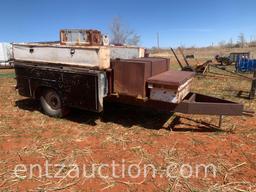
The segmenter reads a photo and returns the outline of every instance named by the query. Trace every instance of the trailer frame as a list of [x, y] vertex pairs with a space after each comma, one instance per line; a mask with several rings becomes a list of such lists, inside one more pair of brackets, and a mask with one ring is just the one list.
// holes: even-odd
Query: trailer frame
[[[30, 62], [21, 63], [16, 61], [14, 64], [17, 82], [17, 88], [20, 94], [26, 97], [31, 97], [39, 100], [41, 91], [37, 92], [42, 88], [47, 89], [52, 89], [59, 93], [61, 99], [64, 107], [73, 107], [87, 110], [97, 112], [103, 111], [103, 105], [104, 101], [118, 102], [126, 104], [149, 108], [160, 111], [171, 112], [177, 112], [185, 114], [216, 115], [220, 117], [219, 125], [221, 125], [222, 116], [238, 116], [243, 115], [244, 112], [242, 104], [237, 103], [213, 97], [191, 92], [179, 103], [173, 103], [154, 100], [149, 98], [139, 99], [137, 97], [114, 94], [111, 89], [107, 90], [113, 85], [113, 70], [96, 70], [79, 67], [75, 67], [62, 65], [48, 65]], [[99, 74], [105, 74], [105, 75], [103, 80], [99, 80]]]

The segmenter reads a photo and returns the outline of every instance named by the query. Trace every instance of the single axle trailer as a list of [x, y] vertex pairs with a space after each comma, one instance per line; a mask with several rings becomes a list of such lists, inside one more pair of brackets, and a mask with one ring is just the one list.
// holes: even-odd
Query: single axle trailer
[[17, 88], [20, 95], [40, 100], [41, 105], [45, 114], [55, 117], [62, 117], [68, 113], [70, 107], [73, 107], [101, 113], [104, 109], [104, 101], [117, 102], [146, 107], [156, 110], [171, 112], [177, 112], [188, 114], [218, 115], [221, 117], [224, 115], [236, 116], [243, 115], [244, 112], [242, 104], [237, 103], [213, 97], [191, 92], [190, 89], [195, 73], [187, 71], [175, 71], [169, 69], [170, 59], [161, 58], [143, 57], [144, 48], [125, 46], [101, 45], [71, 45], [70, 42], [68, 44], [58, 43], [26, 43], [13, 45], [14, 62], [17, 84]]
[[[62, 117], [68, 114], [70, 107], [82, 109], [95, 112], [102, 112], [104, 109], [104, 101], [116, 102], [150, 108], [154, 110], [169, 112], [177, 112], [187, 114], [197, 114], [227, 116], [239, 116], [243, 114], [243, 105], [241, 104], [196, 93], [190, 92], [187, 86], [191, 83], [193, 73], [187, 72], [173, 71], [169, 70], [154, 76], [144, 79], [140, 81], [136, 76], [138, 71], [136, 69], [133, 76], [122, 76], [121, 82], [115, 79], [117, 75], [115, 70], [111, 69], [102, 71], [89, 69], [81, 67], [74, 67], [61, 65], [20, 62], [16, 61], [14, 65], [16, 74], [17, 86], [20, 95], [36, 99], [40, 101], [44, 113], [50, 116], [57, 117]], [[137, 85], [133, 86], [133, 80]], [[145, 95], [137, 94], [145, 92]], [[141, 67], [141, 63], [137, 65]], [[141, 59], [136, 59], [137, 62]], [[118, 89], [117, 85], [121, 86]]]

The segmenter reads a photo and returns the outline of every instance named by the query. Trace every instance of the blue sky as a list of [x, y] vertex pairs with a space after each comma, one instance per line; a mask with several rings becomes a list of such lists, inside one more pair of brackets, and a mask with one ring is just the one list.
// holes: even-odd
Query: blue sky
[[100, 1], [86, 0], [81, 1], [77, 0], [10, 0], [3, 0], [0, 5], [1, 9], [0, 14], [0, 41], [9, 42], [48, 41], [58, 40], [59, 36], [59, 29], [66, 28], [96, 28], [107, 34], [109, 33], [109, 26], [114, 17], [119, 16], [126, 25], [138, 33], [141, 37], [141, 45], [148, 47], [156, 46], [156, 35], [158, 31], [160, 35], [160, 47], [175, 47], [180, 45], [191, 46], [205, 46], [218, 43], [223, 40], [228, 41], [231, 37], [235, 42], [240, 32], [244, 33], [247, 39], [256, 38], [256, 0], [159, 0], [155, 1], [145, 0], [104, 0]]

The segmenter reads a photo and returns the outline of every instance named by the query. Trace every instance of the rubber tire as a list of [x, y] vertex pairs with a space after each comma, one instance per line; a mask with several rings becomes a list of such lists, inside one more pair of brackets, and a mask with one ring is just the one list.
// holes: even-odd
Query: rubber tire
[[[63, 106], [61, 98], [59, 94], [53, 89], [45, 89], [40, 97], [40, 101], [41, 105], [42, 108], [44, 113], [49, 116], [53, 117], [60, 118], [64, 116], [68, 113], [67, 109], [64, 107]], [[53, 98], [56, 104], [51, 103], [51, 100], [53, 100]]]
[[184, 66], [186, 67], [183, 67], [182, 71], [189, 71], [194, 72], [196, 71], [192, 68], [194, 67], [188, 66]]

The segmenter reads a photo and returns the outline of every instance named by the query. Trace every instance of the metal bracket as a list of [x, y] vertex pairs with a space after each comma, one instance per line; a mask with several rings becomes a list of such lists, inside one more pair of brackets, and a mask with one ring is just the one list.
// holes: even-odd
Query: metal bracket
[[219, 120], [219, 126], [217, 127], [221, 128], [222, 124], [222, 121], [224, 117], [223, 115], [220, 115]]

